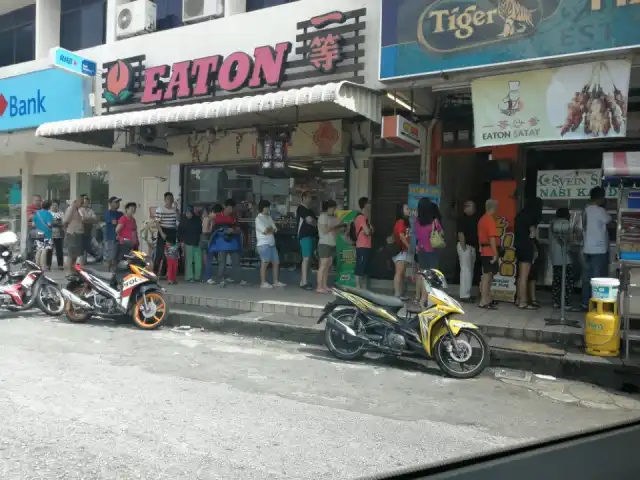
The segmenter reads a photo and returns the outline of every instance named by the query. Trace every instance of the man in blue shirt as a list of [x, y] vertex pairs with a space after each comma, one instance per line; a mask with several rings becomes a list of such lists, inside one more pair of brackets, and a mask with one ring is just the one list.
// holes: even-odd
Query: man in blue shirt
[[116, 227], [120, 218], [122, 217], [123, 213], [119, 211], [121, 198], [113, 196], [109, 199], [108, 209], [105, 213], [105, 234], [104, 238], [105, 242], [105, 253], [104, 257], [107, 262], [108, 269], [111, 270], [114, 265], [117, 258], [117, 252], [118, 244], [116, 236]]

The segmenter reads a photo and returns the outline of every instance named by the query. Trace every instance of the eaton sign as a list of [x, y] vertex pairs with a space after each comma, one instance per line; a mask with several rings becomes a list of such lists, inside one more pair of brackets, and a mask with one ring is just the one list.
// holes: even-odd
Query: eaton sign
[[17, 130], [37, 127], [41, 124], [56, 121], [84, 118], [91, 115], [91, 108], [89, 102], [89, 95], [92, 91], [92, 83], [89, 79], [57, 69], [49, 69], [0, 80], [0, 132]]

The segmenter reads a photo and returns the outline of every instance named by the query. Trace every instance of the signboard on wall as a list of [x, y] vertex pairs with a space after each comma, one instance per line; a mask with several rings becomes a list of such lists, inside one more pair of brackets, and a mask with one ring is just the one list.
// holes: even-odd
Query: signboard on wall
[[144, 54], [103, 63], [103, 105], [107, 110], [133, 104], [159, 104], [168, 102], [177, 103], [215, 97], [228, 98], [237, 94], [248, 95], [273, 91], [289, 87], [346, 80], [355, 83], [364, 83], [364, 40], [366, 8], [345, 12], [333, 11], [296, 23], [299, 33], [295, 39], [285, 38], [280, 42], [268, 45], [260, 44], [251, 51], [237, 51], [224, 56], [215, 50], [216, 42], [212, 43], [211, 55], [194, 59], [186, 58], [172, 64], [147, 66]]
[[[538, 172], [537, 181], [536, 196], [546, 200], [579, 199], [588, 200], [591, 188], [602, 185], [602, 169], [581, 169], [579, 170], [543, 170]], [[616, 187], [609, 186], [605, 190], [607, 198], [613, 198], [617, 197], [618, 191]]]
[[382, 0], [381, 23], [381, 50], [379, 76], [381, 81], [469, 68], [524, 61], [530, 61], [553, 57], [597, 51], [638, 47], [640, 41], [636, 28], [640, 23], [640, 4], [633, 0], [494, 0]]
[[36, 127], [44, 123], [67, 120], [86, 118], [92, 114], [89, 102], [89, 95], [92, 91], [92, 84], [90, 80], [61, 70], [52, 68], [0, 80], [0, 132], [17, 130]]
[[475, 145], [479, 147], [547, 141], [596, 139], [626, 136], [628, 98], [631, 64], [627, 59], [590, 63], [484, 78], [472, 81], [472, 93]]

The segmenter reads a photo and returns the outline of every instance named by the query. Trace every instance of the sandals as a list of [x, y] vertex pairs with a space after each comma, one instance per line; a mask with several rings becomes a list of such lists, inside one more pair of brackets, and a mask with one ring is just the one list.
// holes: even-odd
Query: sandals
[[535, 301], [531, 301], [530, 304], [532, 306], [536, 308], [540, 308], [541, 306], [539, 302]]
[[536, 305], [530, 304], [526, 304], [528, 305], [517, 305], [517, 308], [524, 310], [538, 310], [539, 307], [534, 306]]
[[497, 307], [492, 303], [491, 303], [484, 305], [478, 304], [479, 309], [480, 308], [492, 310], [497, 310]]

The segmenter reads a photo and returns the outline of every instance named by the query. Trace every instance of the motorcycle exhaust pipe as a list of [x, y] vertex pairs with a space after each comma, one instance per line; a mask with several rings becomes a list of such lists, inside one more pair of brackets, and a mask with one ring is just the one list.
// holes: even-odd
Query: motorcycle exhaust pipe
[[72, 292], [64, 288], [60, 290], [62, 294], [65, 299], [70, 301], [76, 305], [80, 307], [88, 310], [92, 310], [94, 308], [90, 304], [83, 300]]
[[342, 333], [354, 338], [360, 338], [357, 334], [352, 328], [347, 325], [336, 319], [330, 314], [327, 319], [327, 323]]

